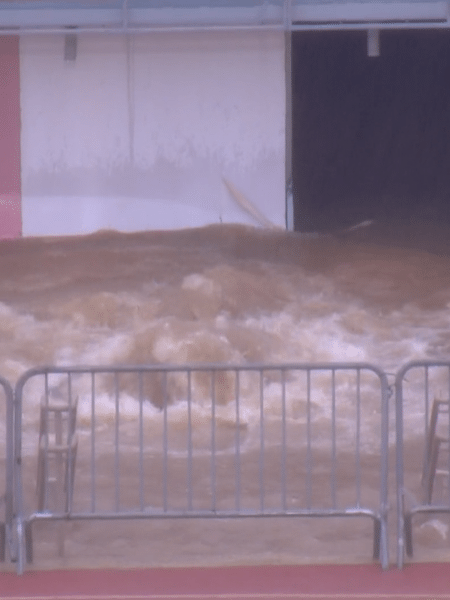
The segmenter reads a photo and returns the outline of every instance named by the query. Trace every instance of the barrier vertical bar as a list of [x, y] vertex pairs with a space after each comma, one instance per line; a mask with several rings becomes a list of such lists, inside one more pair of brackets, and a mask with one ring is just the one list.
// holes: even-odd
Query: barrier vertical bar
[[239, 370], [234, 370], [235, 378], [235, 394], [236, 414], [235, 437], [235, 510], [239, 512], [241, 501], [241, 459], [240, 436], [240, 408], [239, 385]]
[[361, 414], [361, 410], [360, 377], [361, 375], [359, 369], [357, 372], [357, 387], [356, 410], [356, 436], [355, 459], [355, 467], [356, 471], [355, 475], [356, 479], [356, 491], [357, 495], [356, 500], [356, 506], [360, 508], [361, 502], [361, 467], [360, 446]]
[[211, 507], [213, 512], [215, 512], [217, 507], [216, 498], [216, 396], [215, 392], [216, 388], [216, 370], [213, 370], [211, 376]]
[[287, 495], [286, 491], [287, 483], [286, 478], [287, 480], [287, 455], [286, 457], [287, 447], [286, 422], [286, 385], [285, 372], [282, 368], [281, 373], [282, 380], [281, 381], [282, 387], [281, 391], [282, 409], [282, 441], [281, 464], [281, 497], [283, 510], [286, 510], [287, 504]]
[[68, 372], [68, 421], [68, 437], [67, 441], [68, 445], [67, 470], [65, 475], [66, 495], [66, 503], [65, 510], [68, 514], [72, 511], [74, 478], [75, 474], [75, 454], [71, 438], [71, 434], [75, 431], [76, 413], [73, 417], [74, 403], [72, 392], [72, 374]]
[[331, 377], [331, 403], [332, 407], [331, 414], [331, 441], [332, 449], [331, 454], [332, 454], [330, 483], [332, 507], [336, 509], [336, 471], [337, 467], [336, 462], [336, 374], [335, 370], [332, 370]]
[[119, 397], [118, 374], [114, 373], [115, 416], [114, 421], [115, 425], [114, 426], [114, 470], [115, 492], [114, 498], [115, 502], [115, 510], [119, 512], [120, 506], [120, 414]]
[[259, 432], [260, 436], [259, 457], [259, 501], [260, 511], [263, 512], [265, 504], [264, 481], [265, 441], [264, 418], [264, 402], [263, 379], [263, 369], [259, 373]]
[[188, 423], [187, 440], [187, 482], [188, 506], [188, 510], [191, 511], [193, 506], [193, 488], [192, 490], [193, 482], [192, 471], [193, 467], [192, 460], [192, 408], [191, 404], [192, 398], [192, 390], [191, 388], [192, 384], [191, 371], [190, 368], [187, 372], [187, 419]]
[[139, 482], [139, 505], [141, 510], [144, 510], [144, 451], [143, 408], [143, 372], [138, 372], [138, 385], [139, 407], [139, 455], [138, 460]]
[[15, 526], [17, 558], [17, 574], [23, 574], [26, 560], [29, 558], [32, 551], [31, 538], [31, 531], [26, 526], [24, 515], [22, 475], [22, 405], [23, 387], [26, 381], [26, 377], [24, 374], [16, 384], [14, 391], [14, 409], [13, 414], [14, 428], [14, 448], [13, 463], [14, 471], [13, 475], [14, 483], [14, 496]]
[[167, 394], [168, 388], [167, 373], [165, 370], [163, 373], [163, 502], [164, 512], [167, 512], [168, 508], [168, 437], [168, 399]]
[[402, 381], [405, 368], [404, 367], [396, 374], [395, 387], [396, 441], [396, 474], [397, 498], [397, 567], [402, 570], [405, 550], [404, 539], [404, 531], [405, 527], [404, 516], [404, 473], [403, 450], [403, 388]]
[[91, 477], [91, 512], [96, 513], [96, 490], [97, 486], [96, 479], [96, 400], [96, 394], [95, 373], [91, 371], [91, 425], [90, 429], [91, 439], [90, 465]]
[[447, 502], [450, 507], [450, 366], [449, 364], [447, 376], [448, 380], [448, 394], [447, 398], [449, 399], [448, 415], [447, 422], [447, 438], [449, 441], [449, 447], [447, 455]]
[[3, 389], [5, 400], [6, 415], [5, 428], [5, 478], [4, 482], [5, 488], [5, 506], [4, 523], [0, 523], [0, 561], [6, 560], [6, 548], [8, 548], [9, 558], [15, 560], [15, 552], [13, 536], [14, 502], [14, 400], [12, 387], [6, 379], [0, 377], [0, 384]]
[[374, 532], [374, 548], [378, 547], [378, 552], [374, 552], [374, 558], [380, 558], [381, 564], [383, 569], [389, 568], [389, 554], [387, 524], [387, 516], [389, 507], [388, 486], [388, 464], [389, 442], [389, 387], [386, 374], [379, 369], [378, 374], [380, 379], [381, 389], [381, 420], [380, 443], [380, 487], [379, 540], [377, 540], [377, 531], [378, 529], [376, 521], [376, 528]]
[[311, 509], [312, 499], [312, 460], [311, 437], [311, 372], [309, 368], [307, 371], [307, 406], [306, 404], [307, 412], [307, 438], [306, 461], [306, 505], [307, 509]]

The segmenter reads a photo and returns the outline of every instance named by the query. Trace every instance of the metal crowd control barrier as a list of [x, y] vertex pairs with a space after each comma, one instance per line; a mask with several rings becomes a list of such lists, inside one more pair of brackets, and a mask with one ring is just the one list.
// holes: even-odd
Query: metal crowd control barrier
[[[450, 361], [412, 361], [403, 366], [398, 372], [396, 378], [396, 456], [398, 541], [397, 556], [398, 567], [402, 568], [406, 554], [410, 558], [413, 554], [413, 516], [420, 514], [450, 513], [450, 454], [449, 450], [450, 430], [449, 408], [450, 394]], [[405, 473], [410, 474], [405, 482]]]
[[8, 549], [10, 558], [14, 558], [13, 541], [13, 521], [14, 517], [13, 498], [13, 412], [13, 391], [11, 386], [7, 380], [0, 376], [0, 384], [3, 394], [2, 402], [0, 402], [0, 412], [4, 426], [4, 431], [3, 438], [0, 442], [0, 460], [4, 465], [5, 478], [0, 485], [0, 561], [4, 561], [6, 557], [6, 546]]
[[[16, 412], [14, 457], [17, 501], [18, 572], [33, 559], [32, 523], [54, 521], [128, 519], [266, 517], [368, 517], [374, 522], [373, 556], [388, 568], [387, 517], [388, 417], [388, 384], [383, 371], [369, 364], [329, 364], [235, 365], [213, 364], [187, 365], [45, 367], [28, 370], [18, 381], [15, 392]], [[57, 435], [55, 424], [42, 426], [42, 422], [56, 408], [66, 415]], [[30, 483], [38, 474], [39, 503]], [[39, 431], [38, 414], [41, 419], [41, 438], [31, 441], [28, 436]], [[35, 418], [35, 425], [22, 427], [22, 422]]]

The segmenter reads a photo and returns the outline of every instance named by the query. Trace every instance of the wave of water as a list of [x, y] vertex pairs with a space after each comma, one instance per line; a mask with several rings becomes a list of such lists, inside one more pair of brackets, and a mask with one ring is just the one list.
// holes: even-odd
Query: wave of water
[[1, 375], [14, 382], [25, 369], [41, 364], [129, 364], [207, 362], [244, 363], [260, 361], [271, 362], [368, 361], [392, 372], [408, 360], [449, 355], [450, 258], [417, 250], [329, 236], [307, 237], [291, 233], [228, 225], [173, 232], [148, 232], [133, 234], [106, 232], [74, 238], [50, 238], [3, 241], [0, 247], [0, 341]]

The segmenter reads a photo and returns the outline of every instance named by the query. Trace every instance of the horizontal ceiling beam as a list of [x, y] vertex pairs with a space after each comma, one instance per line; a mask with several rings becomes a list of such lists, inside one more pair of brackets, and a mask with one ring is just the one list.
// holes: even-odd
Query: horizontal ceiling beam
[[66, 28], [77, 28], [77, 33], [98, 32], [125, 33], [158, 31], [252, 29], [365, 29], [375, 26], [381, 29], [427, 27], [449, 27], [449, 14], [448, 3], [443, 1], [409, 1], [401, 0], [394, 2], [367, 0], [356, 1], [288, 0], [269, 0], [256, 6], [248, 0], [230, 0], [225, 7], [223, 2], [210, 0], [207, 6], [199, 6], [200, 0], [187, 0], [180, 4], [179, 0], [152, 2], [151, 7], [146, 3], [142, 6], [135, 0], [121, 0], [114, 2], [98, 0], [89, 5], [87, 0], [68, 3], [60, 0], [56, 3], [41, 2], [37, 0], [14, 2], [4, 2], [0, 0], [0, 34], [53, 33], [66, 33]]

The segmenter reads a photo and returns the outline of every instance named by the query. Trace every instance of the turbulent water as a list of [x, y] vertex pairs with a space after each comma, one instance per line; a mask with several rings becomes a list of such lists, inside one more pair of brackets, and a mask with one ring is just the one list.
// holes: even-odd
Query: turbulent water
[[[194, 362], [270, 363], [333, 361], [371, 362], [392, 374], [408, 360], [428, 358], [447, 359], [450, 355], [450, 246], [446, 227], [421, 223], [371, 225], [348, 232], [319, 236], [225, 225], [169, 232], [148, 232], [127, 234], [107, 230], [83, 237], [4, 240], [0, 244], [0, 374], [13, 384], [26, 369], [38, 365], [183, 363]], [[220, 523], [188, 522], [120, 523], [115, 526], [114, 542], [106, 536], [104, 524], [75, 524], [66, 543], [66, 556], [82, 561], [104, 549], [106, 564], [204, 564], [214, 562], [283, 562], [329, 555], [331, 541], [341, 537], [340, 549], [354, 557], [363, 550], [370, 555], [370, 523], [357, 533], [339, 521], [331, 532], [328, 525], [317, 530], [288, 520], [272, 524], [271, 520], [263, 523], [239, 522]], [[25, 421], [30, 433], [36, 429], [39, 399], [27, 403]], [[43, 560], [54, 560], [55, 547], [44, 531], [40, 549]]]
[[105, 232], [78, 238], [52, 238], [3, 241], [0, 247], [1, 353], [2, 375], [13, 381], [27, 368], [39, 364], [182, 362], [191, 361], [291, 361], [368, 360], [392, 371], [409, 359], [444, 356], [449, 350], [450, 258], [414, 249], [356, 242], [354, 237], [312, 237], [233, 226], [212, 226], [204, 229], [132, 234]]

